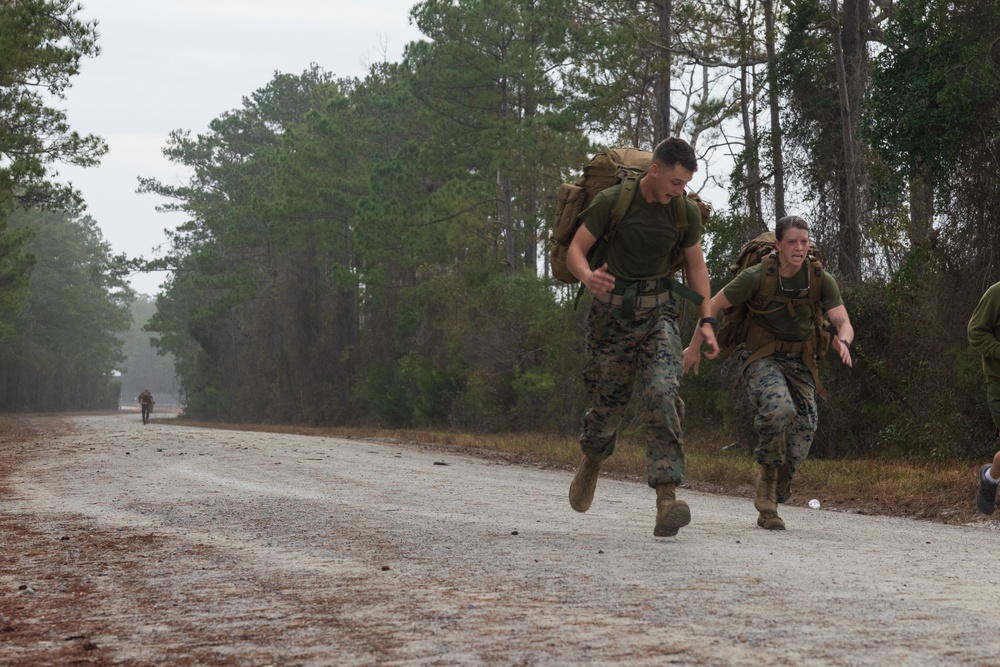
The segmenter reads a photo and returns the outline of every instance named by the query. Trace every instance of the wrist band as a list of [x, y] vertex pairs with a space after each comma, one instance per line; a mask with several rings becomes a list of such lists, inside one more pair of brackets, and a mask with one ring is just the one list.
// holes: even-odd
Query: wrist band
[[840, 338], [842, 339], [839, 339], [842, 344], [850, 350], [851, 348], [851, 343], [849, 343], [846, 339]]
[[699, 327], [705, 324], [709, 324], [714, 327], [718, 324], [714, 317], [706, 317], [699, 320]]

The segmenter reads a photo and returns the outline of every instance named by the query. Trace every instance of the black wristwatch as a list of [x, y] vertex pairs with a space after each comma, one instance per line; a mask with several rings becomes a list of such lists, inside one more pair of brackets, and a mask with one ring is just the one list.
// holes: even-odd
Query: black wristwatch
[[717, 326], [717, 322], [716, 318], [712, 317], [706, 317], [699, 320], [699, 327], [705, 324], [710, 324], [713, 328]]
[[851, 343], [842, 338], [838, 340], [849, 350], [851, 349]]

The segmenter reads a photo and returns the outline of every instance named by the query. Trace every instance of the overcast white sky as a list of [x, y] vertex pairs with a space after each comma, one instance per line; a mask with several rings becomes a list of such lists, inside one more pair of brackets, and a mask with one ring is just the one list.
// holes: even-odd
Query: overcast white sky
[[[399, 62], [406, 44], [422, 37], [409, 23], [409, 12], [417, 0], [383, 0], [372, 4], [356, 0], [84, 0], [80, 18], [98, 20], [100, 56], [85, 61], [64, 103], [72, 129], [104, 137], [110, 148], [100, 167], [85, 169], [60, 167], [61, 179], [70, 181], [84, 194], [88, 207], [114, 252], [153, 258], [166, 241], [164, 231], [185, 221], [181, 214], [156, 213], [155, 207], [164, 201], [154, 195], [136, 195], [137, 177], [155, 177], [166, 183], [182, 184], [188, 177], [184, 170], [169, 163], [160, 153], [173, 129], [204, 132], [212, 119], [241, 106], [242, 98], [267, 84], [276, 72], [300, 74], [313, 62], [338, 77], [364, 77], [371, 62]], [[165, 274], [134, 275], [132, 284], [140, 293], [155, 294], [165, 279]]]

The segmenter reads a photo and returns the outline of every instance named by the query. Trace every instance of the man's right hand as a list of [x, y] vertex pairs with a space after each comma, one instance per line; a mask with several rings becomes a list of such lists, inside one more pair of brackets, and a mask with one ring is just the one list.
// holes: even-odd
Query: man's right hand
[[608, 273], [608, 264], [605, 263], [589, 274], [583, 282], [588, 291], [595, 295], [605, 294], [612, 291], [615, 284], [615, 280], [614, 276]]

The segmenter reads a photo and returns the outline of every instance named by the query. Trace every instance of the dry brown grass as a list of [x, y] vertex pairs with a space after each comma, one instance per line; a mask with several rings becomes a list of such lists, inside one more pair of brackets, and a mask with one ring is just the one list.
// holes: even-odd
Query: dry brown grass
[[[805, 505], [810, 498], [820, 498], [825, 508], [858, 513], [909, 517], [956, 524], [985, 519], [975, 507], [977, 463], [973, 462], [939, 462], [929, 463], [889, 460], [825, 460], [809, 459], [796, 476], [790, 505]], [[379, 439], [467, 451], [475, 455], [500, 457], [513, 463], [527, 463], [571, 470], [579, 458], [579, 447], [575, 437], [535, 433], [483, 434], [417, 429], [347, 428], [322, 428], [288, 425], [243, 425], [168, 419], [158, 423], [238, 430], [245, 430], [360, 439]], [[746, 449], [722, 450], [723, 441], [709, 433], [690, 433], [686, 435], [687, 472], [685, 487], [702, 491], [751, 498], [757, 468]], [[617, 478], [645, 481], [645, 448], [640, 435], [624, 434], [614, 455], [604, 466], [603, 473]]]

